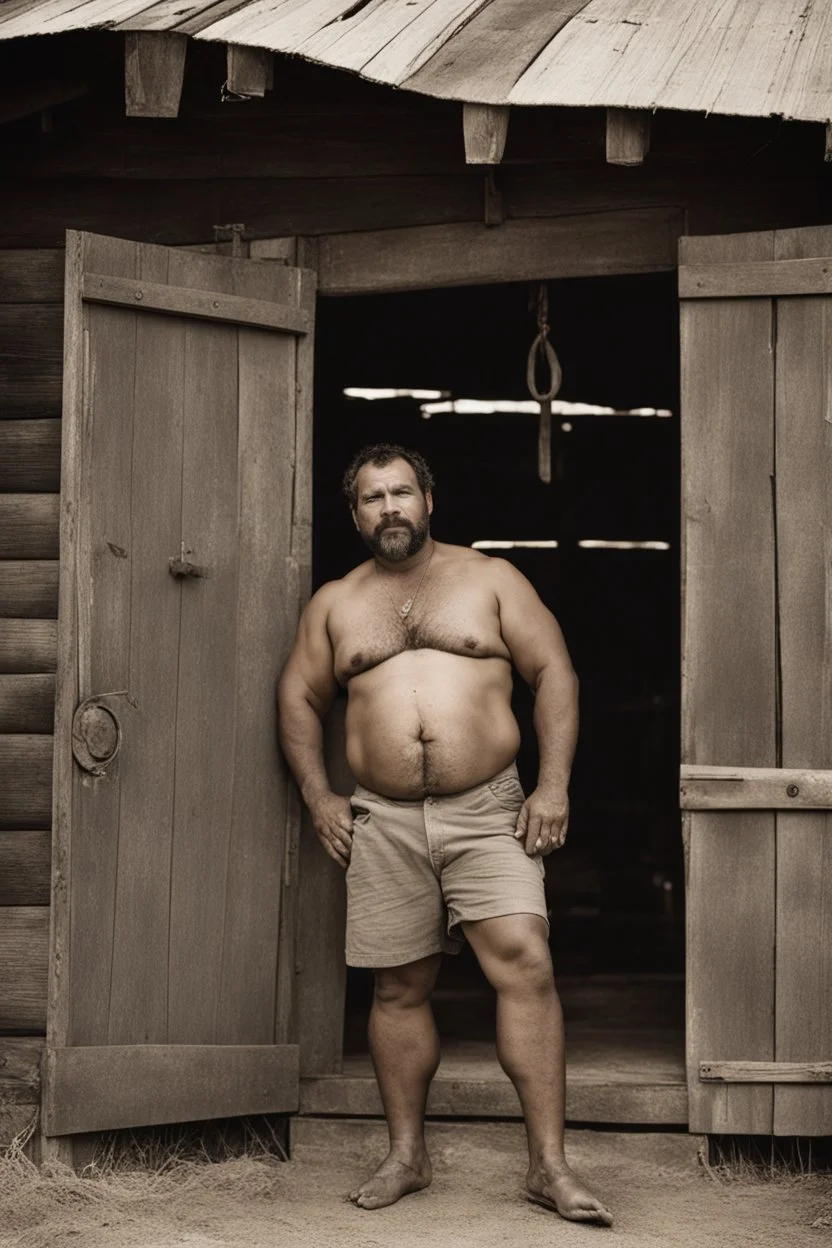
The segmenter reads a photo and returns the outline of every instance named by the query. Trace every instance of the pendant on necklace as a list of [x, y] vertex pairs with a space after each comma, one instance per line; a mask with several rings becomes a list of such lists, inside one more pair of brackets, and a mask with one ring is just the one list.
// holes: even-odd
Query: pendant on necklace
[[413, 605], [413, 597], [410, 597], [400, 608], [400, 613], [402, 617], [406, 617], [409, 613]]

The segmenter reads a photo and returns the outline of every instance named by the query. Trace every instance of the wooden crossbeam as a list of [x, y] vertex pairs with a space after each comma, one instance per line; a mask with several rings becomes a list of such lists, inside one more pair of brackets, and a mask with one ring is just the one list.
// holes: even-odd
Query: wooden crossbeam
[[125, 33], [125, 103], [127, 116], [160, 117], [177, 117], [184, 76], [187, 36], [177, 33], [150, 31]]
[[608, 163], [627, 166], [636, 166], [642, 164], [649, 149], [650, 141], [650, 115], [648, 111], [630, 109], [608, 108], [606, 112], [606, 159]]
[[706, 1061], [699, 1063], [699, 1080], [709, 1082], [778, 1083], [832, 1083], [832, 1062], [822, 1062]]
[[832, 770], [773, 768], [741, 768], [685, 764], [680, 767], [680, 805], [683, 810], [734, 809], [832, 809]]
[[493, 165], [500, 163], [505, 149], [509, 119], [509, 107], [489, 105], [464, 103], [463, 108], [463, 128], [466, 163]]
[[269, 49], [229, 44], [227, 48], [227, 90], [234, 95], [244, 97], [263, 97], [266, 90], [273, 88], [273, 54]]

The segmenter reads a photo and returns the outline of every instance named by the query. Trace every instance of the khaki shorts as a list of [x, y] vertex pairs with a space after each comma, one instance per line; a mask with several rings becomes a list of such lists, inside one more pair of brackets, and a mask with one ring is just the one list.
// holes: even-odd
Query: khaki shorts
[[349, 965], [376, 968], [402, 965], [439, 952], [458, 953], [464, 943], [460, 923], [518, 913], [533, 913], [548, 921], [544, 893], [544, 865], [540, 854], [530, 858], [514, 835], [517, 816], [525, 799], [514, 762], [489, 781], [457, 794], [414, 800], [399, 800], [380, 796], [358, 785], [351, 799], [354, 820], [352, 850], [347, 873], [346, 961]]

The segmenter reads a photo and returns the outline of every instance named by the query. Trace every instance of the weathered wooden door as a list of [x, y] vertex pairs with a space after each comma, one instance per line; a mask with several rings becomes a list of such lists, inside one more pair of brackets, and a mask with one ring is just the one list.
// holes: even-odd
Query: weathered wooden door
[[298, 810], [277, 743], [275, 686], [309, 582], [311, 498], [311, 378], [314, 276], [304, 269], [72, 233], [67, 238], [64, 419], [61, 492], [59, 643], [55, 732], [53, 909], [43, 1126], [47, 1135], [297, 1108], [298, 1055], [292, 1032]]
[[822, 1136], [832, 1131], [832, 732], [832, 226], [754, 234], [680, 240], [684, 570], [683, 760], [682, 785], [687, 865], [688, 1071], [691, 1131]]

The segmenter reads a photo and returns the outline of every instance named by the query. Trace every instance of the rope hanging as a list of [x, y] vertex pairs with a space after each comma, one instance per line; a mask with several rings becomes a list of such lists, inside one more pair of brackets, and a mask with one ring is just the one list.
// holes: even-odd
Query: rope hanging
[[[562, 378], [561, 366], [554, 348], [548, 338], [550, 327], [548, 321], [548, 291], [544, 282], [538, 286], [537, 307], [537, 320], [538, 332], [530, 348], [527, 359], [526, 378], [528, 390], [531, 397], [540, 404], [540, 417], [538, 441], [538, 469], [540, 480], [547, 484], [551, 482], [551, 404], [560, 389]], [[547, 366], [549, 377], [549, 387], [544, 390], [538, 390], [536, 382], [536, 370], [538, 359]]]

